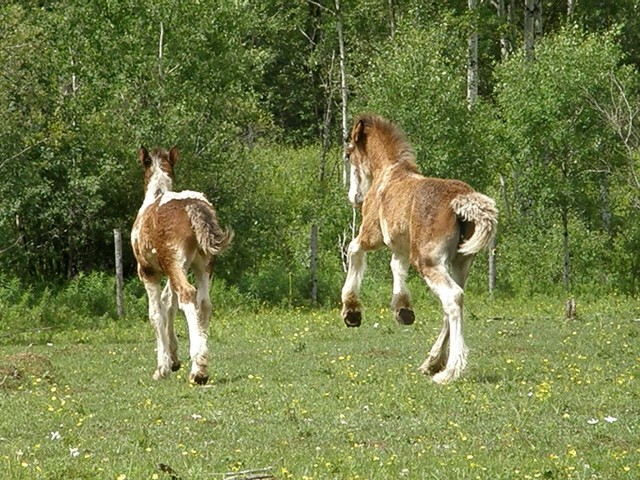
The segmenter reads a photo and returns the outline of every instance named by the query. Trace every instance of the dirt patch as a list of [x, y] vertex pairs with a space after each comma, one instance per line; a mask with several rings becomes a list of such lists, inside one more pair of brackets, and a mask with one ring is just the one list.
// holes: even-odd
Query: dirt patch
[[40, 382], [52, 383], [52, 372], [53, 366], [47, 356], [24, 352], [8, 356], [0, 360], [0, 388], [8, 390], [16, 389], [25, 384], [33, 379], [40, 379]]

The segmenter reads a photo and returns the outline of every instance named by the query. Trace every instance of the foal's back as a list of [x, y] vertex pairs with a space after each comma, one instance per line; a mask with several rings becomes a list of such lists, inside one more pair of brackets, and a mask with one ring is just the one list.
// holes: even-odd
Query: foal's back
[[229, 234], [220, 227], [215, 210], [202, 196], [170, 195], [174, 192], [168, 192], [146, 208], [139, 217], [139, 239], [136, 253], [142, 268], [165, 274], [169, 261], [179, 261], [187, 269], [197, 255], [207, 264], [224, 243], [228, 243]]
[[452, 200], [461, 194], [466, 194], [474, 192], [473, 188], [464, 182], [458, 180], [427, 177], [411, 171], [399, 171], [386, 178], [377, 194], [381, 216], [390, 239], [404, 238], [407, 243], [406, 247], [412, 258], [423, 256], [425, 247], [437, 243], [443, 251], [454, 253], [463, 235], [472, 235], [472, 225], [461, 221], [451, 206]]

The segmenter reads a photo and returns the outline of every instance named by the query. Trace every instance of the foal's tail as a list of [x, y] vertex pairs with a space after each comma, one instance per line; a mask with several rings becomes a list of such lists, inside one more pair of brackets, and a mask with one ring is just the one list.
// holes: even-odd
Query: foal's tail
[[186, 209], [200, 249], [209, 255], [214, 256], [226, 250], [234, 237], [234, 231], [229, 227], [223, 230], [220, 226], [216, 211], [208, 203], [202, 202], [188, 207]]
[[498, 211], [494, 200], [487, 196], [477, 192], [470, 192], [472, 193], [460, 194], [451, 201], [451, 205], [454, 211], [462, 221], [472, 223], [474, 227], [473, 234], [468, 238], [464, 240], [458, 248], [458, 252], [464, 255], [472, 255], [488, 247], [495, 236], [497, 228], [497, 223]]

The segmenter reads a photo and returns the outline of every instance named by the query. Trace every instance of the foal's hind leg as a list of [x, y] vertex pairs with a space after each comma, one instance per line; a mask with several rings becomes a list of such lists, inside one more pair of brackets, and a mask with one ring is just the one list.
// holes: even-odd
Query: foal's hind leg
[[177, 291], [179, 306], [184, 313], [188, 324], [190, 345], [190, 354], [192, 365], [189, 380], [194, 383], [202, 384], [206, 384], [208, 380], [208, 375], [206, 371], [207, 360], [206, 355], [206, 335], [200, 324], [197, 303], [197, 290], [189, 283], [184, 271], [176, 266], [165, 270], [170, 278], [173, 290]]
[[190, 341], [191, 371], [189, 378], [191, 382], [202, 384], [206, 383], [208, 380], [207, 368], [208, 364], [208, 349], [207, 345], [208, 335], [208, 329], [211, 315], [212, 307], [209, 294], [210, 284], [210, 277], [211, 271], [210, 266], [203, 267], [195, 262], [192, 266], [197, 285], [196, 306], [197, 317], [195, 322], [188, 321]]
[[406, 286], [406, 279], [409, 266], [408, 259], [393, 252], [392, 258], [390, 263], [393, 276], [393, 294], [391, 304], [397, 322], [404, 325], [410, 325], [414, 323], [415, 319], [415, 315], [411, 305], [409, 293]]
[[178, 340], [175, 331], [175, 318], [178, 307], [178, 297], [171, 287], [171, 283], [169, 279], [162, 294], [162, 302], [166, 308], [167, 320], [167, 333], [169, 340], [169, 348], [171, 360], [171, 371], [179, 371], [181, 364], [178, 355]]
[[[434, 375], [441, 371], [445, 368], [447, 361], [449, 345], [449, 320], [446, 313], [443, 318], [443, 325], [440, 333], [433, 345], [426, 360], [419, 369], [422, 373]], [[457, 255], [451, 263], [451, 277], [457, 283], [460, 288], [464, 289], [470, 268], [473, 261], [473, 256], [467, 256]], [[462, 315], [462, 306], [461, 308], [461, 317]]]
[[157, 345], [157, 368], [153, 376], [155, 380], [168, 377], [171, 372], [171, 365], [170, 342], [167, 327], [167, 313], [161, 297], [162, 293], [159, 279], [151, 279], [143, 277], [143, 282], [148, 295], [149, 309], [149, 318], [156, 335]]
[[[463, 290], [460, 285], [453, 280], [443, 265], [423, 268], [421, 272], [430, 288], [440, 300], [449, 325], [449, 354], [445, 368], [433, 376], [433, 381], [437, 383], [446, 383], [459, 377], [466, 366], [467, 351], [462, 334], [462, 324]], [[428, 366], [423, 364], [426, 371]]]
[[434, 375], [444, 369], [447, 361], [449, 344], [449, 322], [447, 314], [443, 316], [442, 328], [429, 353], [427, 358], [419, 368], [422, 373], [430, 375]]
[[362, 317], [361, 310], [361, 306], [358, 298], [364, 272], [366, 268], [366, 253], [361, 247], [358, 236], [351, 241], [348, 250], [348, 271], [346, 280], [342, 290], [342, 302], [343, 304], [341, 314], [345, 324], [349, 327], [356, 327], [360, 326]]

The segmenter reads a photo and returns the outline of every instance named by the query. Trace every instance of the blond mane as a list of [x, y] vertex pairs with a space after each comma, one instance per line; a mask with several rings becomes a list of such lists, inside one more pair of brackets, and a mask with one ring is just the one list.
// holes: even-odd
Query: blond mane
[[362, 121], [365, 127], [369, 129], [370, 135], [377, 135], [386, 148], [388, 157], [398, 163], [405, 163], [408, 168], [417, 172], [418, 168], [415, 157], [415, 151], [403, 132], [398, 126], [378, 115], [372, 114], [362, 114], [356, 118], [354, 124]]

